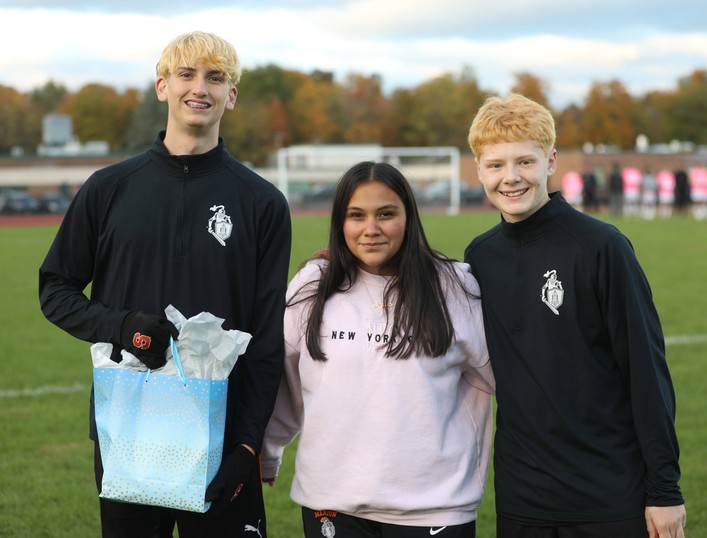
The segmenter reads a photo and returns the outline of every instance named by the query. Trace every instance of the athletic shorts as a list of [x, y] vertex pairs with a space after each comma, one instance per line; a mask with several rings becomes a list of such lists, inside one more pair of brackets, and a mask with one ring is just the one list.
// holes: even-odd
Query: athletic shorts
[[303, 506], [302, 511], [304, 534], [305, 538], [432, 538], [476, 538], [476, 522], [474, 521], [465, 524], [452, 526], [405, 526], [378, 522], [345, 514], [330, 510], [313, 510]]

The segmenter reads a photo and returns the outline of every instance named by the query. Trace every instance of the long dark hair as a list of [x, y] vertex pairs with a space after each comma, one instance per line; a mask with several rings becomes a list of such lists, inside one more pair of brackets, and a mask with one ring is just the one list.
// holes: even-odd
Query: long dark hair
[[320, 330], [323, 319], [324, 304], [334, 293], [346, 291], [354, 285], [358, 272], [358, 260], [347, 247], [343, 231], [349, 201], [355, 189], [362, 184], [375, 181], [383, 183], [396, 193], [403, 203], [406, 215], [406, 224], [404, 238], [400, 249], [388, 263], [395, 271], [385, 290], [384, 303], [390, 303], [392, 295], [396, 295], [392, 328], [392, 336], [414, 335], [414, 338], [391, 338], [386, 347], [386, 356], [403, 359], [415, 354], [436, 357], [445, 353], [454, 341], [454, 330], [444, 296], [443, 281], [457, 282], [461, 291], [468, 294], [452, 266], [453, 261], [432, 249], [426, 238], [412, 188], [401, 172], [393, 165], [383, 162], [364, 161], [351, 167], [342, 177], [336, 186], [331, 215], [327, 257], [328, 261], [322, 265], [318, 282], [305, 284], [302, 288], [316, 288], [302, 298], [300, 291], [288, 302], [288, 306], [304, 301], [311, 301], [305, 333], [306, 345], [311, 356], [317, 360], [327, 360], [320, 346]]

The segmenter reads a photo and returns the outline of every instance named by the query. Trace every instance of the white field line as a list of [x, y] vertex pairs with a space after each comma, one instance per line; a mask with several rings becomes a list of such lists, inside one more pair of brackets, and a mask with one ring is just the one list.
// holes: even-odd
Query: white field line
[[73, 383], [75, 384], [62, 386], [58, 385], [47, 385], [33, 388], [13, 389], [0, 389], [0, 398], [34, 397], [55, 394], [67, 394], [79, 392], [88, 391], [90, 388], [79, 383]]
[[[15, 389], [0, 389], [0, 398], [9, 398], [32, 397], [57, 394], [68, 394], [90, 390], [88, 387], [79, 383], [73, 383], [75, 384], [62, 386], [58, 385], [48, 385], [31, 388]], [[707, 334], [703, 335], [687, 335], [665, 336], [665, 342], [667, 346], [674, 345], [687, 345], [707, 343]]]
[[707, 335], [700, 335], [666, 336], [665, 341], [666, 345], [689, 345], [694, 344], [707, 343]]

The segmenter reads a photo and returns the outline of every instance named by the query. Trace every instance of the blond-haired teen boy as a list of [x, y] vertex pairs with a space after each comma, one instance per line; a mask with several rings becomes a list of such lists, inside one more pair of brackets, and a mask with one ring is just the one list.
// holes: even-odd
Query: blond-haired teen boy
[[497, 383], [497, 425], [494, 462], [498, 537], [682, 537], [686, 518], [683, 499], [679, 487], [678, 443], [674, 427], [675, 397], [666, 362], [663, 334], [648, 283], [629, 241], [616, 228], [573, 209], [559, 193], [548, 193], [548, 178], [556, 170], [555, 125], [550, 111], [521, 95], [512, 94], [505, 98], [492, 97], [480, 108], [470, 128], [469, 141], [486, 194], [502, 215], [500, 223], [471, 242], [464, 255], [480, 285], [488, 345]]
[[[170, 335], [177, 336], [175, 327], [164, 318], [164, 309], [171, 303], [188, 318], [206, 310], [225, 320], [222, 328], [249, 332], [254, 337], [230, 376], [223, 462], [205, 497], [213, 505], [205, 515], [100, 499], [103, 537], [171, 536], [175, 520], [181, 538], [267, 535], [257, 456], [278, 389], [283, 362], [283, 317], [291, 238], [289, 210], [283, 194], [228, 153], [218, 132], [224, 112], [234, 109], [241, 70], [238, 54], [230, 43], [211, 33], [193, 32], [176, 37], [165, 49], [157, 65], [156, 93], [169, 106], [166, 129], [145, 152], [92, 174], [77, 194], [40, 269], [39, 294], [44, 316], [73, 336], [89, 342], [112, 342], [115, 350], [126, 349], [151, 368], [162, 367]], [[103, 470], [92, 412], [90, 437], [95, 441], [95, 473], [99, 493]], [[135, 349], [132, 337], [137, 333], [151, 337], [149, 349]], [[82, 292], [91, 283], [90, 298]]]

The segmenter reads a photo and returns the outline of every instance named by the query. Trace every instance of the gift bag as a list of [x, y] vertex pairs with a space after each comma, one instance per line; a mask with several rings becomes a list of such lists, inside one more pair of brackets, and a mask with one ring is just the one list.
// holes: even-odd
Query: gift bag
[[94, 367], [94, 389], [96, 422], [104, 471], [100, 496], [112, 500], [159, 506], [195, 512], [206, 512], [211, 504], [204, 501], [206, 488], [217, 473], [221, 462], [223, 446], [228, 379], [211, 380], [185, 377], [176, 346], [172, 341], [172, 353], [178, 375], [162, 375], [149, 371], [143, 372], [125, 368], [107, 367]]

